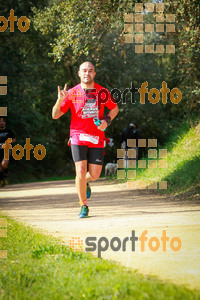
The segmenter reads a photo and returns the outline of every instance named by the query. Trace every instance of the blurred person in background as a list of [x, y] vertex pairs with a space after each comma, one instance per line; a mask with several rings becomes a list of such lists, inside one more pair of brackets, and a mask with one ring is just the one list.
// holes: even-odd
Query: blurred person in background
[[[0, 187], [2, 187], [6, 184], [8, 184], [8, 170], [9, 160], [5, 160], [4, 155], [4, 150], [2, 147], [5, 143], [8, 138], [10, 138], [12, 139], [11, 143], [14, 143], [16, 140], [15, 136], [12, 130], [11, 130], [6, 127], [6, 121], [5, 117], [0, 117]], [[10, 156], [11, 154], [11, 149], [10, 151]]]

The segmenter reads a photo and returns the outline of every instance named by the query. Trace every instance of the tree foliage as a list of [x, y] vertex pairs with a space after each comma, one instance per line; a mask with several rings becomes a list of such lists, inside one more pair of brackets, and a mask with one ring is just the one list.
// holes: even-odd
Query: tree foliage
[[[126, 104], [119, 102], [120, 112], [112, 124], [106, 131], [106, 135], [115, 138], [115, 149], [120, 146], [119, 141], [122, 130], [131, 121], [137, 121], [143, 138], [157, 138], [161, 144], [167, 140], [173, 128], [179, 124], [184, 119], [191, 122], [194, 116], [198, 116], [200, 108], [200, 80], [199, 1], [193, 0], [170, 1], [170, 6], [166, 6], [168, 13], [175, 13], [176, 21], [176, 33], [169, 35], [166, 42], [176, 44], [176, 54], [135, 54], [134, 49], [134, 44], [125, 44], [123, 35], [124, 27], [124, 12], [134, 12], [134, 6], [137, 1], [104, 0], [100, 1], [50, 0], [41, 1], [37, 0], [26, 1], [22, 0], [16, 2], [11, 0], [6, 3], [0, 2], [0, 15], [8, 18], [10, 9], [14, 9], [15, 13], [18, 17], [25, 15], [31, 20], [30, 29], [25, 33], [20, 33], [15, 23], [15, 32], [11, 33], [7, 30], [0, 34], [1, 45], [0, 50], [0, 57], [1, 75], [8, 76], [8, 96], [0, 96], [1, 106], [8, 106], [8, 125], [15, 131], [18, 143], [24, 146], [26, 137], [31, 137], [32, 144], [43, 144], [47, 150], [47, 156], [43, 161], [39, 162], [33, 159], [29, 162], [25, 161], [14, 162], [13, 166], [17, 167], [16, 174], [32, 172], [37, 177], [49, 174], [68, 172], [68, 175], [73, 172], [70, 149], [66, 144], [69, 136], [70, 112], [57, 121], [51, 119], [51, 110], [57, 98], [57, 85], [63, 86], [66, 82], [69, 88], [79, 83], [77, 73], [79, 65], [85, 60], [90, 60], [95, 64], [97, 73], [96, 82], [110, 89], [117, 88], [122, 92], [132, 84], [138, 89], [144, 81], [148, 81], [148, 89], [154, 88], [161, 89], [162, 81], [166, 81], [171, 91], [175, 86], [181, 90], [183, 98], [178, 105], [172, 104], [168, 97], [168, 103], [164, 105], [160, 102], [154, 105], [149, 102], [147, 96], [145, 105], [139, 104], [139, 94], [135, 93], [135, 103], [131, 102], [130, 92], [126, 98]], [[163, 34], [145, 34], [145, 43], [160, 43], [164, 42]], [[105, 161], [112, 161], [113, 150], [108, 148]], [[154, 16], [145, 16], [145, 22], [151, 22]], [[163, 1], [166, 5], [169, 1]]]
[[[89, 1], [85, 0], [77, 2], [76, 0], [66, 0], [62, 1], [55, 1], [52, 5], [47, 7], [43, 10], [32, 9], [35, 14], [34, 21], [34, 25], [36, 29], [40, 29], [43, 34], [55, 33], [55, 36], [51, 43], [53, 50], [53, 54], [57, 60], [61, 60], [63, 56], [67, 56], [69, 63], [73, 64], [80, 58], [82, 54], [87, 55], [92, 52], [94, 57], [100, 54], [102, 43], [106, 33], [109, 31], [114, 21], [114, 17], [119, 9], [120, 5], [118, 0], [106, 1]], [[122, 4], [125, 5], [126, 1]]]

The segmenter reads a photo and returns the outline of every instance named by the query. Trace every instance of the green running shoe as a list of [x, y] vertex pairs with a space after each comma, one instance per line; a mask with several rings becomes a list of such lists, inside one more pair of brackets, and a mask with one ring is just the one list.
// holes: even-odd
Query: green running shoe
[[88, 217], [89, 209], [87, 205], [82, 205], [81, 208], [81, 210], [79, 214], [79, 218], [87, 218]]
[[91, 197], [91, 189], [89, 183], [87, 183], [87, 190], [86, 191], [87, 195], [87, 199]]

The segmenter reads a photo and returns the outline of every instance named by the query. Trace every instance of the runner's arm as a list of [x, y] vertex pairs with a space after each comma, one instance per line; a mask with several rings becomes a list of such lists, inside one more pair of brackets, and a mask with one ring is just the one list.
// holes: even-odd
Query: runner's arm
[[[111, 121], [115, 118], [119, 111], [117, 104], [113, 109], [110, 110], [107, 116], [111, 118]], [[103, 119], [102, 118], [100, 126], [97, 128], [100, 130], [104, 130], [108, 125], [107, 121]]]
[[116, 104], [115, 108], [111, 109], [108, 114], [107, 117], [108, 115], [111, 119], [111, 121], [115, 118], [119, 111], [119, 109], [117, 105]]
[[64, 101], [59, 99], [58, 99], [53, 107], [52, 112], [52, 117], [53, 119], [57, 119], [61, 117], [64, 113], [60, 110], [62, 102]]
[[60, 88], [58, 85], [58, 98], [54, 106], [53, 105], [52, 113], [52, 117], [53, 119], [57, 119], [61, 117], [64, 113], [61, 110], [61, 105], [63, 101], [67, 96], [68, 92], [67, 94], [67, 84], [65, 84], [64, 90], [60, 90]]

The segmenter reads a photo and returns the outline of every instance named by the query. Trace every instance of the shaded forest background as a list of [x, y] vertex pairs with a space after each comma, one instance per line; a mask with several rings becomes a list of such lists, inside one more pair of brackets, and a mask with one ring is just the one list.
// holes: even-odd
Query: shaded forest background
[[[148, 89], [154, 88], [161, 89], [162, 81], [166, 81], [170, 90], [176, 87], [182, 91], [182, 101], [176, 105], [171, 102], [168, 94], [168, 101], [165, 106], [161, 101], [157, 104], [150, 103], [146, 94], [146, 104], [139, 104], [139, 93], [135, 97], [136, 103], [131, 103], [130, 95], [126, 97], [126, 104], [118, 103], [120, 111], [110, 127], [106, 131], [106, 136], [114, 138], [115, 148], [106, 148], [105, 163], [115, 160], [116, 149], [120, 147], [120, 137], [123, 129], [132, 121], [136, 121], [142, 138], [157, 138], [160, 145], [168, 141], [169, 137], [173, 130], [183, 124], [191, 127], [199, 121], [200, 103], [200, 38], [199, 31], [200, 17], [198, 0], [192, 0], [170, 1], [170, 5], [165, 0], [166, 8], [165, 13], [174, 13], [176, 20], [176, 32], [168, 34], [166, 39], [164, 34], [144, 34], [144, 44], [176, 44], [176, 54], [136, 54], [134, 50], [135, 44], [128, 44], [124, 42], [124, 13], [134, 12], [134, 6], [141, 1], [122, 1], [118, 0], [104, 1], [47, 0], [15, 1], [0, 2], [0, 16], [10, 17], [10, 9], [14, 9], [15, 17], [26, 16], [31, 20], [30, 29], [24, 33], [19, 32], [15, 21], [15, 32], [10, 32], [9, 28], [4, 32], [0, 32], [0, 76], [8, 76], [8, 95], [0, 96], [1, 106], [8, 106], [8, 127], [15, 132], [18, 144], [23, 146], [29, 137], [33, 145], [41, 144], [45, 146], [47, 153], [45, 158], [41, 161], [37, 161], [32, 154], [30, 162], [23, 159], [19, 161], [12, 160], [11, 167], [12, 182], [17, 182], [32, 179], [41, 179], [49, 176], [74, 175], [74, 169], [70, 148], [66, 145], [69, 137], [70, 116], [69, 112], [58, 120], [52, 120], [51, 115], [52, 108], [57, 98], [57, 85], [63, 87], [66, 82], [69, 88], [79, 83], [77, 73], [79, 65], [86, 60], [91, 61], [96, 67], [96, 82], [110, 90], [117, 88], [121, 91], [131, 87], [131, 81], [136, 88], [140, 88], [143, 82], [148, 81]], [[144, 23], [155, 23], [154, 14], [144, 14]]]

